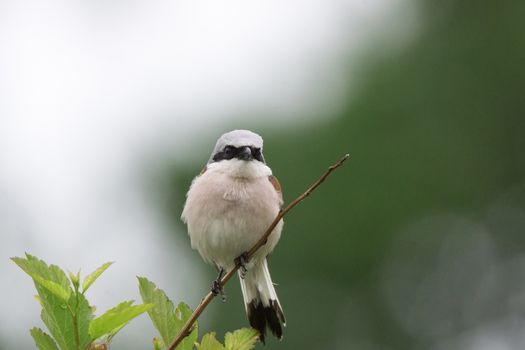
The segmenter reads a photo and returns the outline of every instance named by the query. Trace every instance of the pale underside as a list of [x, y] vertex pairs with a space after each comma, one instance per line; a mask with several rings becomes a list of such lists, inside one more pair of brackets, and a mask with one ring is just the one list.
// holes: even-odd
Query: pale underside
[[[182, 218], [187, 224], [192, 247], [198, 251], [205, 261], [228, 270], [234, 266], [234, 259], [251, 248], [260, 238], [277, 215], [282, 205], [282, 194], [277, 191], [269, 180], [271, 169], [261, 162], [233, 159], [214, 163], [208, 165], [205, 172], [195, 178], [188, 192]], [[267, 243], [257, 251], [248, 268], [260, 262], [272, 251], [279, 239], [283, 224], [282, 219], [269, 237]]]

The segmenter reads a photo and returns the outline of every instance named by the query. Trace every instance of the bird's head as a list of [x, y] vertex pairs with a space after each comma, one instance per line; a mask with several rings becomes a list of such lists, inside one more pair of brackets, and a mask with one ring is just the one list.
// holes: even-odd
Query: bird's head
[[263, 145], [263, 140], [261, 136], [248, 130], [235, 130], [224, 134], [219, 138], [208, 162], [208, 164], [225, 161], [236, 160], [247, 161], [245, 162], [255, 161], [265, 163], [262, 151]]

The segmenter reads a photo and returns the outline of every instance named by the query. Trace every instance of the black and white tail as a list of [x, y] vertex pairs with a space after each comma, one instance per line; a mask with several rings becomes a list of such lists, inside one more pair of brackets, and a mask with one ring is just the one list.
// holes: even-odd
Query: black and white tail
[[251, 326], [259, 331], [261, 340], [264, 344], [266, 329], [267, 327], [280, 341], [283, 336], [282, 327], [286, 325], [285, 318], [269, 273], [266, 259], [261, 263], [256, 265], [247, 271], [244, 279], [240, 278], [241, 286], [248, 318]]

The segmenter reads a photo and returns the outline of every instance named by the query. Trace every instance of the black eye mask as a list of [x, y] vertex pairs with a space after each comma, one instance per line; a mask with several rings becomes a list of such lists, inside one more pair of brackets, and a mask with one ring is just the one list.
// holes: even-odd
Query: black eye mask
[[[227, 160], [235, 158], [240, 159], [247, 160], [252, 160], [254, 159], [263, 163], [264, 163], [264, 158], [262, 154], [261, 149], [256, 147], [250, 146], [235, 147], [228, 144], [223, 150], [215, 154], [212, 161], [217, 162], [223, 160]], [[246, 148], [249, 148], [251, 155], [250, 153], [249, 159], [246, 158]]]

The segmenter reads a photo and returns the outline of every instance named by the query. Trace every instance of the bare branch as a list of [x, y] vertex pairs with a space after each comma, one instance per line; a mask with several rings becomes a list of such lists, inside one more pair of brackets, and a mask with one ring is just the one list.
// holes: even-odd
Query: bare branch
[[[301, 195], [288, 205], [288, 206], [281, 210], [260, 239], [247, 253], [248, 259], [252, 258], [256, 251], [265, 244], [269, 236], [282, 218], [295, 206], [302, 201], [312, 193], [333, 171], [339, 167], [349, 158], [349, 154], [346, 154], [336, 163], [330, 166], [326, 172], [309, 188]], [[214, 297], [213, 293], [210, 291], [202, 300], [177, 336], [168, 348], [168, 350], [174, 350], [179, 345], [181, 341], [191, 333], [191, 330], [195, 322]], [[221, 280], [221, 285], [224, 286], [238, 270], [240, 266], [236, 266], [226, 274]]]

